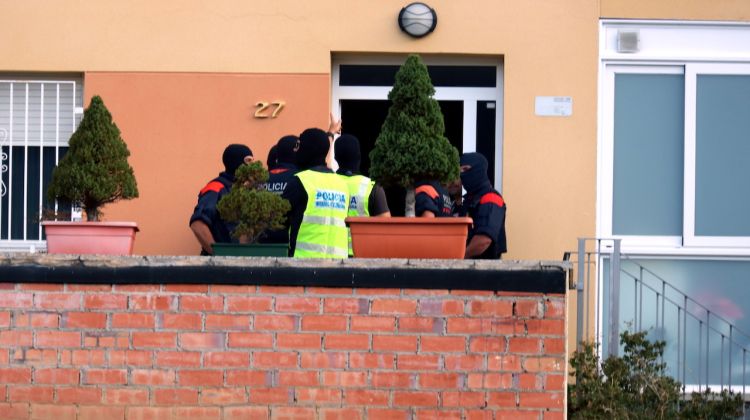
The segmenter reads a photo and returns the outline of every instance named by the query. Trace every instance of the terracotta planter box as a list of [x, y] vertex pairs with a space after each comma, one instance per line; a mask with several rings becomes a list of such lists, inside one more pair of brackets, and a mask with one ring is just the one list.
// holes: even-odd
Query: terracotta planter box
[[364, 258], [424, 258], [447, 259], [464, 259], [468, 230], [472, 223], [472, 219], [468, 217], [452, 218], [422, 218], [400, 217], [385, 218], [375, 217], [347, 217], [346, 222], [351, 230], [353, 251], [355, 257]]
[[48, 221], [42, 222], [47, 240], [47, 252], [51, 254], [93, 254], [116, 255], [132, 255], [135, 235], [138, 230], [136, 222], [74, 222]]

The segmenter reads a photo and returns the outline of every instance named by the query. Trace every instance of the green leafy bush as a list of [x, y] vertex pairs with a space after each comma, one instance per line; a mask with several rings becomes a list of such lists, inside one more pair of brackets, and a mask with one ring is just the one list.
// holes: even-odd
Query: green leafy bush
[[392, 104], [370, 156], [371, 163], [370, 176], [384, 186], [401, 186], [412, 192], [411, 209], [408, 208], [410, 199], [407, 197], [407, 215], [414, 215], [413, 188], [415, 182], [423, 180], [436, 180], [447, 183], [457, 179], [459, 175], [459, 159], [458, 152], [444, 135], [444, 120], [438, 103], [433, 97], [435, 92], [426, 67], [418, 55], [410, 55], [396, 74], [394, 85], [388, 96]]
[[128, 163], [129, 151], [110, 113], [99, 96], [93, 96], [89, 106], [84, 112], [83, 119], [70, 139], [68, 151], [53, 171], [51, 182], [48, 189], [48, 198], [81, 204], [89, 221], [98, 221], [101, 214], [100, 209], [103, 205], [123, 199], [130, 199], [138, 197], [138, 190], [132, 167]]
[[681, 400], [681, 383], [666, 375], [666, 364], [658, 361], [662, 356], [665, 345], [664, 341], [651, 342], [647, 340], [645, 332], [630, 333], [626, 331], [621, 334], [624, 352], [622, 357], [609, 357], [599, 366], [600, 361], [595, 346], [590, 343], [583, 343], [581, 351], [576, 351], [570, 362], [573, 369], [571, 376], [575, 376], [575, 383], [568, 386], [568, 413], [570, 419], [733, 419], [742, 415], [742, 396], [725, 390], [718, 394], [707, 391], [700, 393], [693, 393], [689, 400]]
[[291, 207], [290, 203], [278, 195], [264, 189], [263, 185], [267, 181], [269, 176], [268, 172], [259, 161], [255, 161], [250, 164], [240, 166], [235, 173], [235, 181], [229, 193], [222, 197], [216, 207], [223, 220], [238, 223], [232, 234], [243, 242], [255, 243], [265, 231], [284, 228], [285, 216]]

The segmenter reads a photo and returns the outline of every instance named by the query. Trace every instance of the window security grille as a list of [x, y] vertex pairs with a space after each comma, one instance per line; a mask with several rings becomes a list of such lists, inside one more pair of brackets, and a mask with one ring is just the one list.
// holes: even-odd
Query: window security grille
[[31, 77], [0, 77], [0, 250], [11, 251], [18, 250], [29, 251], [45, 247], [41, 219], [45, 213], [56, 213], [71, 218], [71, 208], [48, 200], [46, 196], [46, 188], [51, 178], [51, 171], [67, 150], [68, 141], [81, 119], [83, 111], [82, 83], [80, 78], [35, 76]]

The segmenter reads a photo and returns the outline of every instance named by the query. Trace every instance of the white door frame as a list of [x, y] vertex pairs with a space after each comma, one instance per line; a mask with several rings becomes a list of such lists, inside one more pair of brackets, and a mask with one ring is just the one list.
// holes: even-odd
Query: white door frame
[[[495, 171], [494, 176], [496, 189], [502, 193], [503, 118], [503, 60], [498, 57], [464, 57], [432, 56], [426, 55], [421, 57], [426, 65], [497, 66], [496, 87], [487, 88], [481, 87], [444, 87], [436, 86], [434, 98], [440, 101], [463, 101], [463, 148], [462, 153], [476, 151], [476, 135], [477, 101], [495, 101], [496, 122], [495, 127]], [[347, 55], [345, 56], [334, 56], [332, 61], [331, 84], [332, 88], [331, 101], [331, 110], [337, 118], [341, 116], [341, 100], [386, 100], [391, 87], [385, 86], [339, 86], [340, 67], [342, 64], [365, 65], [402, 65], [406, 55]]]

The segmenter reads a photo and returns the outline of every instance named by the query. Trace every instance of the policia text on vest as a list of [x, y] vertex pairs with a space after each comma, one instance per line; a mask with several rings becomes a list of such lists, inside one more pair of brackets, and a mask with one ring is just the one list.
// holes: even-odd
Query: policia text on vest
[[308, 196], [307, 204], [297, 236], [294, 257], [303, 258], [348, 258], [348, 230], [345, 223], [345, 219], [348, 214], [350, 197], [346, 183], [338, 174], [307, 170], [297, 174]]

